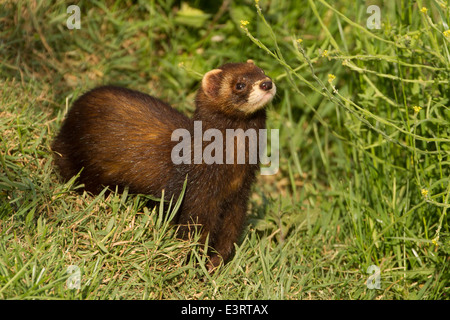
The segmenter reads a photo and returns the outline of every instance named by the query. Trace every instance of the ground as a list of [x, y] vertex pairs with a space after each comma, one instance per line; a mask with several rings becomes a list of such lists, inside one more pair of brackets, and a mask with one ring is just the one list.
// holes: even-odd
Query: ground
[[[450, 192], [449, 30], [450, 7], [442, 1], [323, 1], [226, 1], [214, 3], [203, 1], [78, 1], [80, 29], [76, 28], [76, 8], [68, 11], [65, 1], [3, 1], [0, 13], [0, 132], [0, 299], [448, 299], [450, 294], [448, 213]], [[205, 248], [192, 241], [174, 239], [174, 227], [160, 207], [148, 207], [145, 196], [124, 194], [92, 195], [78, 192], [76, 181], [62, 182], [54, 170], [50, 146], [70, 105], [83, 91], [108, 82], [155, 95], [189, 115], [193, 113], [195, 92], [204, 73], [226, 62], [252, 59], [276, 82], [278, 93], [268, 110], [268, 129], [279, 129], [280, 161], [278, 174], [258, 177], [251, 199], [248, 223], [232, 260], [213, 274], [207, 273]]]

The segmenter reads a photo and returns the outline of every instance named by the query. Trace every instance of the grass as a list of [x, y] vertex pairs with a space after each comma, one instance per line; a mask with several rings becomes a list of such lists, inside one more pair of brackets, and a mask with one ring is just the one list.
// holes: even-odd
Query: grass
[[[335, 1], [258, 1], [226, 1], [222, 3], [163, 1], [80, 1], [81, 29], [68, 30], [65, 1], [3, 1], [0, 13], [0, 133], [0, 299], [449, 299], [450, 291], [448, 209], [450, 205], [450, 106], [449, 102], [450, 38], [445, 32], [449, 25], [450, 5], [444, 1], [373, 1], [380, 9], [381, 29], [367, 29], [366, 22], [370, 15], [365, 2]], [[189, 115], [194, 109], [193, 96], [203, 73], [227, 61], [244, 61], [251, 58], [275, 80], [279, 92], [268, 112], [268, 128], [280, 128], [280, 172], [275, 176], [260, 176], [252, 194], [247, 227], [231, 261], [212, 275], [207, 274], [205, 248], [196, 242], [174, 239], [174, 229], [161, 207], [148, 207], [145, 195], [115, 194], [95, 196], [77, 193], [77, 182], [62, 183], [54, 171], [50, 146], [71, 103], [84, 91], [101, 84], [112, 83], [154, 94]], [[380, 289], [370, 289], [368, 268], [374, 264], [380, 271]], [[80, 289], [68, 288], [74, 274], [67, 272], [71, 265], [81, 274]]]

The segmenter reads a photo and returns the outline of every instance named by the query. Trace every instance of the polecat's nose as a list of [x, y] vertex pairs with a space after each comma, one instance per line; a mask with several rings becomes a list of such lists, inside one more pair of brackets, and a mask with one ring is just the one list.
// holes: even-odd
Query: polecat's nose
[[260, 88], [265, 91], [267, 91], [271, 90], [273, 85], [272, 86], [272, 81], [265, 81], [260, 84]]

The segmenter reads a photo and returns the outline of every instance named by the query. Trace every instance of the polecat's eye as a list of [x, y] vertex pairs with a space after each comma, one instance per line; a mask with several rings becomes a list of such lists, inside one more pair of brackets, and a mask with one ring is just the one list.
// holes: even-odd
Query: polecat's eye
[[241, 90], [245, 88], [246, 84], [244, 83], [237, 83], [235, 87], [236, 87], [237, 90]]

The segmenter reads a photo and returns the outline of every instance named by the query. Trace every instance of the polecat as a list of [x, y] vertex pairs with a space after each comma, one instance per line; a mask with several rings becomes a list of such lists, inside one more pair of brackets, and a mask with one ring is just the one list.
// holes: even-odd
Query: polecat
[[[129, 187], [129, 192], [147, 194], [159, 197], [164, 189], [165, 199], [178, 198], [187, 176], [187, 184], [182, 204], [175, 219], [181, 235], [186, 238], [193, 224], [202, 226], [201, 240], [205, 241], [209, 234], [208, 242], [217, 253], [210, 256], [210, 267], [214, 268], [229, 258], [244, 225], [250, 189], [259, 167], [259, 163], [250, 163], [248, 144], [233, 140], [217, 145], [223, 147], [211, 153], [220, 152], [225, 157], [228, 151], [235, 151], [233, 161], [217, 161], [208, 164], [195, 158], [193, 154], [181, 157], [183, 161], [173, 161], [174, 149], [181, 142], [173, 137], [174, 131], [178, 129], [191, 134], [187, 149], [205, 151], [209, 144], [205, 139], [195, 140], [195, 125], [200, 121], [202, 134], [209, 129], [219, 130], [225, 138], [227, 129], [259, 130], [265, 128], [266, 113], [263, 107], [272, 100], [276, 92], [275, 83], [249, 59], [246, 63], [229, 63], [205, 73], [196, 97], [196, 109], [191, 119], [156, 98], [133, 90], [111, 86], [100, 87], [86, 93], [76, 100], [63, 123], [62, 127], [52, 146], [56, 163], [63, 178], [68, 179], [79, 173], [79, 182], [83, 183], [87, 191], [97, 193], [105, 186]], [[236, 156], [239, 151], [244, 151], [245, 161], [238, 162]]]

